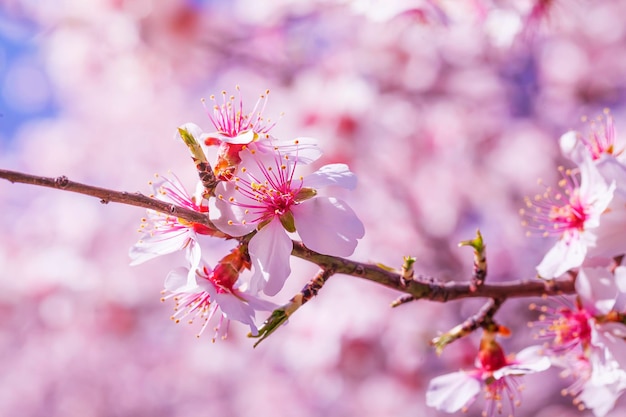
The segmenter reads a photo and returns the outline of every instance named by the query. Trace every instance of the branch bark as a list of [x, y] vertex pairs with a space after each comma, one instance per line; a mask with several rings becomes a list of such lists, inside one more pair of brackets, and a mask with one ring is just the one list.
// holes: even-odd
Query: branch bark
[[[510, 298], [539, 297], [575, 294], [574, 277], [548, 281], [538, 280], [524, 280], [498, 284], [484, 284], [478, 287], [471, 285], [471, 277], [465, 282], [453, 282], [441, 283], [433, 278], [419, 277], [409, 281], [403, 280], [400, 271], [392, 271], [376, 265], [318, 253], [307, 248], [300, 242], [294, 240], [292, 255], [316, 264], [323, 269], [368, 280], [408, 294], [417, 300], [421, 299], [439, 302], [445, 302], [466, 298], [487, 298], [503, 300]], [[216, 231], [216, 229], [206, 214], [197, 212], [180, 206], [166, 203], [139, 193], [122, 192], [71, 181], [64, 175], [55, 178], [38, 176], [14, 171], [0, 169], [0, 177], [14, 183], [29, 184], [78, 193], [98, 198], [103, 205], [112, 202], [130, 205], [174, 215], [187, 221], [204, 225]]]

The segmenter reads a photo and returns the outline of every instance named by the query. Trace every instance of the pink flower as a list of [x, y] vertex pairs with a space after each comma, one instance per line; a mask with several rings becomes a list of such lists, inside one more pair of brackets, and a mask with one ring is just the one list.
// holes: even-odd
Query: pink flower
[[252, 334], [257, 335], [258, 331], [255, 322], [255, 311], [260, 310], [267, 311], [276, 308], [275, 304], [260, 299], [243, 291], [236, 285], [241, 271], [248, 266], [238, 247], [219, 262], [216, 268], [212, 271], [208, 266], [203, 265], [192, 273], [186, 268], [177, 268], [169, 273], [165, 282], [165, 291], [170, 293], [165, 299], [172, 298], [176, 301], [175, 312], [172, 318], [178, 323], [182, 318], [189, 317], [188, 323], [192, 323], [198, 318], [203, 321], [197, 337], [201, 335], [219, 310], [218, 318], [213, 341], [219, 336], [226, 338], [229, 320], [235, 320], [248, 325]]
[[265, 94], [262, 94], [252, 110], [246, 113], [244, 109], [239, 87], [236, 88], [239, 94], [238, 100], [235, 102], [235, 96], [228, 96], [227, 91], [222, 91], [222, 101], [219, 105], [213, 95], [209, 99], [215, 103], [208, 113], [210, 119], [216, 130], [214, 133], [208, 134], [208, 138], [227, 143], [234, 144], [248, 144], [262, 136], [269, 137], [269, 131], [274, 127], [276, 123], [264, 118], [263, 113], [267, 103], [268, 96], [270, 91], [266, 90]]
[[501, 413], [503, 408], [503, 401], [507, 400], [511, 415], [520, 401], [520, 384], [519, 379], [522, 375], [544, 371], [550, 367], [550, 362], [548, 358], [541, 355], [541, 348], [537, 346], [530, 347], [521, 351], [513, 358], [506, 357], [500, 345], [493, 340], [494, 335], [486, 332], [483, 338], [478, 356], [473, 370], [455, 372], [434, 378], [429, 384], [426, 395], [426, 401], [427, 405], [442, 411], [452, 413], [462, 409], [464, 410], [471, 405], [482, 390], [487, 404], [483, 415], [490, 417], [497, 413]]
[[579, 296], [575, 309], [563, 307], [551, 311], [546, 307], [541, 308], [543, 313], [536, 324], [542, 328], [539, 334], [541, 338], [550, 339], [546, 352], [551, 355], [553, 364], [565, 368], [564, 376], [573, 375], [576, 381], [563, 392], [574, 397], [574, 402], [592, 410], [597, 417], [602, 417], [612, 409], [615, 402], [626, 387], [626, 347], [623, 340], [626, 335], [626, 326], [622, 323], [626, 297], [626, 267], [620, 266], [612, 272], [606, 267], [584, 267], [580, 269], [576, 281], [576, 289]]
[[581, 266], [590, 247], [595, 247], [597, 243], [596, 229], [600, 226], [600, 218], [613, 198], [615, 183], [608, 185], [591, 160], [587, 158], [579, 165], [580, 173], [580, 181], [569, 171], [564, 172], [564, 179], [558, 184], [563, 190], [554, 192], [549, 187], [544, 194], [536, 196], [532, 201], [527, 199], [528, 212], [522, 212], [528, 215], [529, 219], [525, 224], [541, 232], [543, 236], [558, 236], [559, 240], [548, 252], [537, 267], [538, 275], [543, 278], [550, 279], [560, 276], [570, 269]]
[[[283, 154], [288, 155], [298, 154], [299, 162], [308, 163], [318, 159], [321, 153], [314, 138], [299, 138], [297, 147], [293, 147], [293, 141], [281, 141], [274, 138], [268, 133], [276, 124], [263, 117], [269, 91], [268, 89], [259, 99], [250, 112], [244, 112], [243, 101], [240, 94], [237, 102], [234, 96], [227, 96], [226, 92], [222, 91], [222, 104], [217, 104], [215, 97], [211, 95], [211, 100], [215, 102], [211, 112], [207, 112], [216, 132], [198, 135], [207, 146], [218, 145], [218, 158], [214, 168], [215, 175], [222, 180], [228, 180], [241, 160], [239, 154], [244, 146], [262, 153], [273, 153], [276, 148], [280, 149]], [[200, 128], [194, 125], [194, 131], [198, 132]]]
[[626, 201], [626, 156], [624, 144], [618, 141], [617, 135], [613, 119], [607, 108], [603, 115], [590, 121], [587, 135], [574, 131], [569, 131], [560, 138], [560, 145], [562, 154], [578, 164], [583, 163], [587, 158], [591, 158], [595, 163], [599, 171], [607, 182], [616, 181], [616, 192], [621, 195], [622, 199]]
[[605, 157], [622, 157], [624, 154], [624, 147], [619, 145], [617, 139], [616, 131], [613, 119], [608, 110], [605, 110], [604, 115], [593, 120], [589, 124], [589, 131], [587, 136], [575, 131], [570, 131], [564, 134], [560, 140], [560, 146], [563, 154], [577, 163], [583, 162], [585, 155], [589, 155], [595, 162]]
[[[143, 237], [130, 249], [129, 254], [132, 260], [130, 265], [136, 265], [159, 256], [179, 251], [186, 250], [188, 260], [194, 269], [200, 264], [201, 252], [197, 240], [198, 234], [215, 235], [217, 232], [201, 224], [191, 223], [183, 219], [167, 214], [148, 210], [146, 219], [142, 219], [140, 231], [144, 233]], [[208, 207], [203, 203], [200, 188], [195, 196], [190, 196], [176, 176], [172, 175], [171, 179], [157, 176], [158, 180], [150, 183], [153, 189], [152, 197], [165, 202], [178, 205], [189, 209], [204, 213], [208, 212]]]
[[317, 188], [329, 185], [336, 185], [349, 189], [356, 187], [356, 178], [345, 164], [326, 165], [307, 177], [299, 177], [295, 175], [296, 162], [278, 150], [272, 155], [261, 155], [253, 149], [246, 148], [235, 176], [229, 181], [221, 182], [216, 189], [215, 207], [211, 207], [211, 219], [220, 230], [233, 236], [241, 236], [257, 231], [249, 243], [249, 252], [254, 268], [254, 274], [251, 280], [251, 289], [262, 290], [269, 295], [275, 295], [282, 287], [290, 271], [289, 260], [293, 245], [288, 234], [297, 231], [304, 244], [311, 249], [325, 254], [348, 256], [352, 254], [359, 239], [364, 235], [364, 226], [349, 206], [337, 198], [317, 196]]
[[560, 141], [562, 153], [580, 165], [589, 158], [593, 160], [598, 171], [607, 183], [615, 183], [615, 196], [603, 214], [601, 223], [596, 231], [597, 245], [588, 252], [590, 256], [612, 257], [626, 253], [626, 242], [623, 238], [623, 231], [626, 226], [626, 153], [624, 153], [624, 144], [619, 144], [612, 116], [606, 109], [605, 115], [590, 121], [587, 135], [571, 131], [562, 136]]

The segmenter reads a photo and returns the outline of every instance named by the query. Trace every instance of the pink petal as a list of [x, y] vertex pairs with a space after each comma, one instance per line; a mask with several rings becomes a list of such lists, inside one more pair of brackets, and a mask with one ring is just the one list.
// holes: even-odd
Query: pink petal
[[348, 256], [352, 254], [357, 244], [357, 239], [363, 238], [365, 231], [363, 225], [354, 212], [345, 202], [334, 198], [324, 197], [317, 197], [305, 201], [291, 209], [295, 220], [296, 229], [304, 244], [310, 249], [325, 254], [340, 256]]
[[253, 236], [249, 243], [248, 249], [254, 269], [254, 273], [251, 279], [250, 288], [251, 292], [255, 293], [262, 289], [265, 294], [272, 296], [279, 292], [290, 273], [290, 258], [293, 247], [293, 243], [278, 220], [274, 220], [264, 227]]
[[184, 249], [189, 246], [195, 246], [195, 242], [189, 229], [181, 227], [178, 231], [174, 230], [170, 232], [158, 233], [152, 235], [148, 234], [133, 246], [129, 249], [129, 255], [131, 259], [131, 266], [137, 265], [159, 256], [176, 252]]

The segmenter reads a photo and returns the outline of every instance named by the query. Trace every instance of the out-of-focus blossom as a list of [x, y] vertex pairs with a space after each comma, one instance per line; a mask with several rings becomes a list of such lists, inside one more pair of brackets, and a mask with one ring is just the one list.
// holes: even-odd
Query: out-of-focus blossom
[[327, 165], [305, 177], [295, 175], [296, 163], [291, 161], [288, 155], [283, 155], [279, 150], [270, 158], [266, 155], [259, 155], [255, 150], [245, 149], [241, 156], [241, 162], [235, 175], [230, 181], [221, 182], [217, 188], [215, 206], [210, 212], [211, 219], [219, 229], [232, 236], [242, 236], [257, 230], [249, 243], [249, 251], [254, 267], [254, 273], [251, 283], [252, 290], [262, 290], [269, 295], [275, 295], [283, 286], [285, 280], [290, 273], [289, 259], [292, 251], [292, 243], [288, 233], [298, 232], [304, 244], [311, 249], [322, 253], [343, 256], [351, 255], [364, 232], [364, 226], [349, 206], [339, 199], [317, 195], [317, 188], [332, 185], [353, 189], [356, 185], [356, 176], [343, 164]]
[[591, 160], [586, 158], [579, 166], [580, 172], [580, 183], [575, 175], [569, 170], [563, 173], [563, 178], [559, 185], [562, 190], [554, 191], [549, 187], [542, 195], [538, 195], [532, 200], [527, 198], [526, 203], [528, 210], [522, 213], [528, 215], [529, 219], [525, 224], [541, 232], [543, 236], [558, 236], [559, 240], [548, 252], [537, 267], [539, 276], [546, 279], [558, 277], [571, 269], [582, 265], [590, 247], [594, 247], [598, 244], [595, 230], [600, 226], [600, 218], [613, 198], [615, 186], [614, 182], [609, 185], [599, 172]]
[[513, 357], [507, 357], [501, 347], [495, 340], [495, 333], [485, 332], [481, 341], [478, 357], [475, 362], [475, 369], [456, 372], [440, 376], [431, 380], [426, 393], [426, 399], [427, 405], [449, 413], [467, 409], [475, 400], [483, 389], [486, 402], [486, 407], [483, 415], [490, 417], [503, 412], [503, 402], [507, 403], [511, 416], [514, 412], [515, 407], [519, 406], [521, 399], [519, 378], [524, 375], [544, 371], [551, 366], [549, 359], [541, 354], [541, 347], [535, 346], [526, 348]]

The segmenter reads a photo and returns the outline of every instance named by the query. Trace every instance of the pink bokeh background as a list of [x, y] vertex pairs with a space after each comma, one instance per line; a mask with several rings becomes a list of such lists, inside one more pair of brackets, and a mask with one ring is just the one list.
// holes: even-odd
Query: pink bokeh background
[[[625, 90], [626, 84], [626, 1], [552, 0], [548, 13], [524, 27], [532, 2], [523, 0], [493, 1], [259, 0], [59, 0], [51, 1], [1, 0], [0, 11], [0, 167], [48, 176], [66, 175], [73, 180], [119, 190], [148, 192], [152, 174], [173, 171], [193, 189], [197, 175], [184, 145], [174, 140], [175, 127], [190, 121], [212, 131], [200, 99], [239, 86], [250, 108], [260, 93], [271, 89], [266, 115], [279, 121], [273, 132], [277, 137], [314, 136], [325, 152], [319, 163], [347, 162], [360, 179], [357, 191], [343, 194], [366, 225], [366, 235], [351, 258], [399, 267], [405, 254], [417, 257], [416, 272], [443, 280], [465, 280], [471, 276], [472, 250], [456, 246], [480, 229], [488, 246], [489, 280], [494, 282], [534, 277], [535, 268], [551, 241], [526, 237], [518, 213], [524, 197], [541, 191], [537, 178], [551, 184], [558, 180], [558, 137], [568, 129], [581, 127], [580, 116], [595, 116], [610, 107], [619, 132], [626, 132]], [[137, 229], [144, 210], [115, 204], [103, 205], [93, 198], [0, 181], [0, 416], [93, 417], [297, 416], [302, 417], [445, 416], [425, 405], [424, 391], [431, 377], [472, 365], [477, 346], [477, 335], [458, 341], [437, 357], [427, 341], [466, 319], [483, 304], [478, 300], [439, 304], [421, 301], [390, 309], [397, 292], [352, 277], [336, 276], [283, 327], [254, 350], [245, 326], [232, 324], [228, 339], [211, 343], [210, 336], [196, 339], [197, 326], [171, 323], [172, 304], [159, 302], [166, 271], [184, 263], [182, 255], [172, 255], [130, 268], [127, 249], [139, 238]], [[550, 371], [529, 377], [517, 416], [584, 416], [559, 391], [569, 384]], [[511, 352], [536, 343], [525, 324], [534, 318], [526, 299], [507, 302], [497, 318], [515, 331], [502, 345]], [[317, 268], [294, 258], [292, 275], [275, 302], [284, 303], [314, 275]], [[623, 416], [626, 406], [622, 400], [608, 416]], [[215, 241], [215, 258], [223, 256], [226, 245]], [[480, 401], [466, 415], [480, 416]]]

